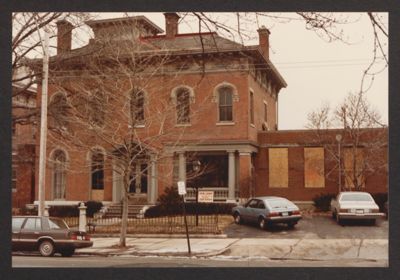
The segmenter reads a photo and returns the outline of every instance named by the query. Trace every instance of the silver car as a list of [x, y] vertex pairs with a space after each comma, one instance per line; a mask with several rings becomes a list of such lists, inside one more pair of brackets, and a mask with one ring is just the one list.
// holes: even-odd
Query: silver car
[[349, 219], [367, 219], [374, 223], [378, 217], [384, 216], [384, 213], [380, 213], [379, 208], [370, 194], [366, 192], [341, 192], [337, 195], [336, 199], [332, 199], [331, 204], [332, 217], [340, 224], [342, 220]]
[[272, 196], [267, 196], [263, 197], [257, 197], [250, 199], [244, 206], [237, 206], [232, 208], [232, 214], [236, 223], [240, 224], [244, 222], [257, 223], [261, 229], [265, 229], [267, 225], [278, 223], [285, 223], [289, 228], [293, 228], [301, 218], [302, 218], [298, 207], [292, 202], [285, 198]]

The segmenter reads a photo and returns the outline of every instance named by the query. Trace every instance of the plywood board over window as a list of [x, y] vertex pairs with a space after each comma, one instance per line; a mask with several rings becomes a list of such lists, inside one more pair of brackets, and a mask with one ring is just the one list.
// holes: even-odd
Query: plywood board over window
[[305, 188], [325, 188], [324, 163], [324, 148], [320, 147], [315, 147], [313, 148], [304, 148], [304, 168]]
[[269, 188], [288, 188], [288, 148], [270, 148], [269, 151]]

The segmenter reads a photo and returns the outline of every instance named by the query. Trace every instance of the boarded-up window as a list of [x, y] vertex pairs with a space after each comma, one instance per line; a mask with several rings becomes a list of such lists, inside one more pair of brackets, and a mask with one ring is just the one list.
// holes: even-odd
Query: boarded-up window
[[[345, 185], [346, 189], [356, 189], [365, 187], [365, 179], [363, 175], [363, 158], [362, 149], [358, 148], [356, 149], [348, 148], [344, 148], [343, 151], [344, 169], [343, 174], [345, 178]], [[358, 188], [355, 186], [358, 185]]]
[[288, 188], [288, 148], [270, 148], [269, 151], [269, 188]]
[[325, 187], [324, 166], [324, 148], [319, 147], [317, 148], [304, 148], [304, 168], [305, 188], [321, 188]]

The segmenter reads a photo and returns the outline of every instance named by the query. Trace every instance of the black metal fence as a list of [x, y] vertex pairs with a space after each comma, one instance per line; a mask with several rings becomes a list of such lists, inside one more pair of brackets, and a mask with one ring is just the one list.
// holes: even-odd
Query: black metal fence
[[[163, 216], [165, 217], [145, 218], [128, 218], [127, 234], [154, 234], [158, 233], [167, 234], [184, 234], [186, 231], [183, 216]], [[218, 215], [202, 215], [198, 216], [198, 224], [196, 227], [196, 215], [188, 215], [187, 217], [188, 229], [189, 233], [194, 234], [204, 233], [211, 234], [219, 234], [221, 231], [218, 225]], [[121, 218], [87, 218], [87, 231], [93, 233], [119, 233], [121, 228]], [[79, 217], [66, 217], [65, 220], [69, 227], [74, 228], [78, 228], [79, 224]]]

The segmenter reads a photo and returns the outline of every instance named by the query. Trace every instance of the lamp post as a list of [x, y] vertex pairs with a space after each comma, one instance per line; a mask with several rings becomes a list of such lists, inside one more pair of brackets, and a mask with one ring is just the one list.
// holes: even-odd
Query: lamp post
[[339, 178], [339, 194], [341, 191], [341, 144], [342, 136], [341, 134], [337, 134], [336, 137], [336, 139], [338, 143], [338, 159], [339, 165], [338, 170], [339, 176], [338, 180]]
[[[192, 167], [195, 174], [197, 175], [200, 169], [201, 163], [199, 160], [196, 160], [192, 162]], [[194, 186], [196, 190], [196, 226], [198, 226], [198, 198], [199, 194], [198, 191], [199, 187], [197, 184]]]

